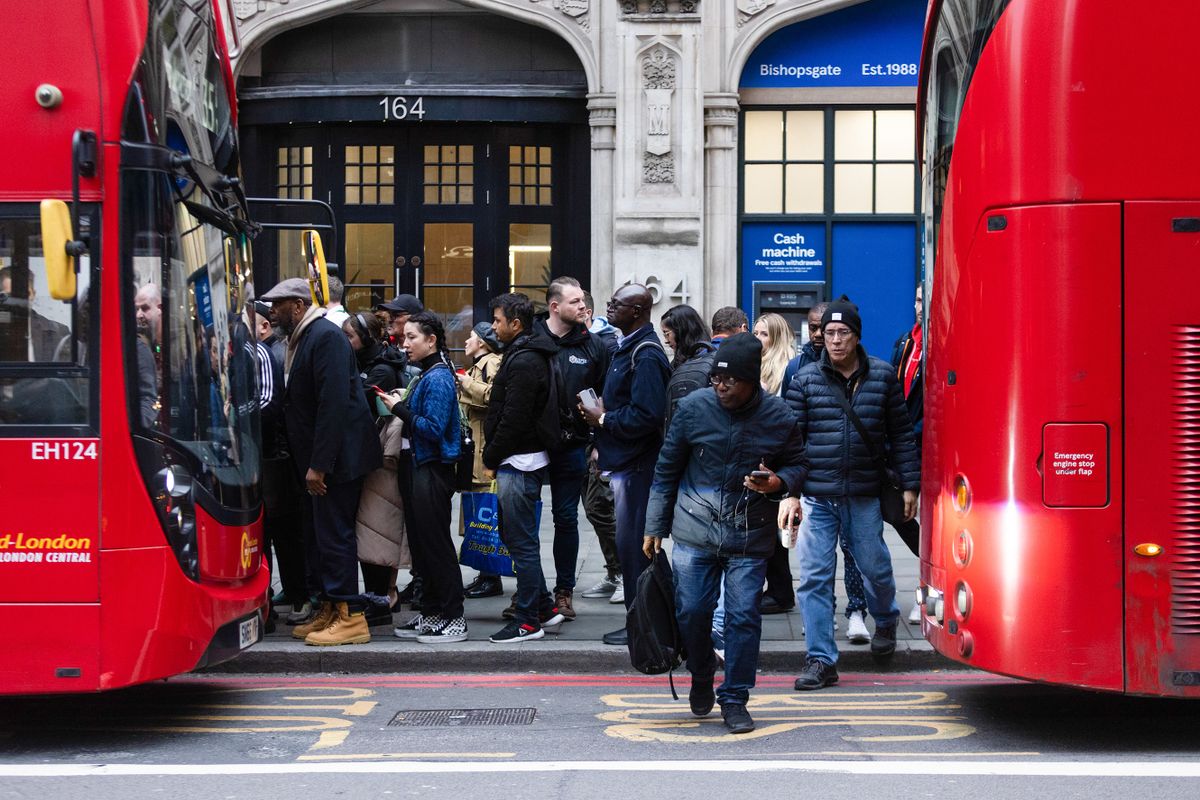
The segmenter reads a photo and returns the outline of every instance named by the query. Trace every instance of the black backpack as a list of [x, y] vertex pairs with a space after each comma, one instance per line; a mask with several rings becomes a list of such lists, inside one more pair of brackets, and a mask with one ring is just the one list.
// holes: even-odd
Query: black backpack
[[638, 579], [635, 596], [627, 615], [628, 648], [632, 667], [645, 674], [656, 675], [668, 672], [673, 698], [678, 699], [673, 682], [673, 670], [683, 662], [685, 653], [675, 613], [673, 577], [664, 554], [658, 551]]

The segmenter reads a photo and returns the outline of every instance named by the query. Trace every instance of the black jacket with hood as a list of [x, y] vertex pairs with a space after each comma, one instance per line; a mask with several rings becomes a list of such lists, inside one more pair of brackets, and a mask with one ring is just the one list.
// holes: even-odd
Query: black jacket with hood
[[550, 379], [549, 359], [557, 355], [558, 347], [545, 332], [536, 328], [533, 332], [519, 336], [506, 346], [501, 364], [494, 379], [484, 426], [483, 464], [494, 471], [509, 457], [553, 449], [559, 438], [558, 409], [548, 406]]
[[377, 387], [385, 392], [389, 392], [404, 385], [404, 372], [407, 362], [402, 352], [388, 344], [372, 341], [355, 353], [356, 360], [364, 390], [364, 395], [373, 416], [378, 416], [376, 394], [371, 387]]
[[578, 392], [591, 387], [599, 397], [603, 395], [604, 381], [610, 361], [609, 351], [598, 335], [589, 332], [582, 324], [576, 324], [562, 337], [555, 336], [550, 329], [546, 319], [540, 318], [534, 322], [534, 331], [545, 335], [559, 347], [555, 358], [562, 384], [560, 388], [560, 404], [569, 415], [570, 423], [566, 446], [583, 447], [591, 441], [591, 430], [577, 410]]

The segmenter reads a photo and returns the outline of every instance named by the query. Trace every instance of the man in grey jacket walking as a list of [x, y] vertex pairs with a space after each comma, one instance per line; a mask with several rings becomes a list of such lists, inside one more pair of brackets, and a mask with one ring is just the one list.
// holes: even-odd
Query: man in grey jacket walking
[[[748, 332], [728, 337], [716, 352], [711, 373], [712, 390], [699, 389], [681, 400], [659, 456], [651, 489], [643, 547], [647, 556], [660, 549], [663, 537], [674, 536], [673, 560], [676, 614], [688, 656], [687, 667], [692, 674], [691, 711], [704, 717], [718, 699], [726, 726], [735, 734], [755, 730], [745, 706], [755, 682], [761, 634], [760, 601], [768, 557], [775, 548], [777, 500], [799, 490], [803, 445], [794, 415], [779, 396], [765, 394], [760, 387], [761, 344]], [[716, 662], [711, 635], [712, 619], [723, 580], [725, 589], [725, 676], [715, 698], [713, 686]]]

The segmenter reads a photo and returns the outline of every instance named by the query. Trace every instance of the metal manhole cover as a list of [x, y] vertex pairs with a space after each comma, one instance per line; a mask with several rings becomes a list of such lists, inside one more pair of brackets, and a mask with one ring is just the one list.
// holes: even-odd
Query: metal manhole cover
[[494, 726], [528, 725], [533, 722], [536, 714], [536, 708], [492, 708], [488, 709], [456, 709], [406, 710], [398, 712], [388, 724], [389, 727], [415, 727]]

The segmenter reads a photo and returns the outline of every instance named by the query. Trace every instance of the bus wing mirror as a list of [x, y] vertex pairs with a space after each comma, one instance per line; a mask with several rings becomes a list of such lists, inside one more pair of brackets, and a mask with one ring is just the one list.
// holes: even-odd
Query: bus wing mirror
[[325, 259], [320, 235], [317, 231], [309, 229], [302, 232], [301, 236], [302, 250], [302, 255], [305, 265], [305, 276], [308, 281], [314, 304], [322, 307], [327, 303], [329, 295], [328, 280], [328, 271]]
[[56, 300], [73, 301], [76, 296], [76, 258], [86, 253], [86, 245], [74, 239], [70, 212], [67, 205], [63, 200], [45, 199], [40, 204], [41, 230], [45, 267], [50, 295]]

